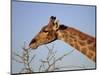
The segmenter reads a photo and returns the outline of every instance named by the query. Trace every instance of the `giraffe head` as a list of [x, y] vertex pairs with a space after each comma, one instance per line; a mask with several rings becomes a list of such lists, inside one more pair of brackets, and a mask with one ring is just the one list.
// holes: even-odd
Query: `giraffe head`
[[30, 48], [35, 49], [39, 46], [45, 44], [47, 44], [57, 39], [57, 35], [56, 32], [58, 29], [59, 28], [58, 21], [56, 21], [56, 17], [52, 16], [51, 16], [47, 25], [43, 27], [40, 31], [31, 41], [29, 45]]

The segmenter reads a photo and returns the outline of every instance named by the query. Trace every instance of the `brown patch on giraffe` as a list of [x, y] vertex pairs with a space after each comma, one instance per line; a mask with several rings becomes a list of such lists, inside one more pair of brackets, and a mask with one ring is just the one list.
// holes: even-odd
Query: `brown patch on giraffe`
[[82, 35], [84, 34], [81, 32], [77, 35], [79, 35], [79, 39], [82, 40], [86, 40], [87, 38], [88, 37], [84, 36], [86, 34]]
[[92, 51], [90, 51], [90, 56], [93, 56], [94, 54], [94, 52]]
[[88, 48], [84, 47], [82, 49], [81, 47], [81, 51], [83, 54], [87, 54], [87, 49]]
[[76, 41], [74, 44], [74, 47], [78, 50], [80, 50], [80, 47], [77, 43]]
[[[82, 32], [81, 32], [74, 28], [69, 28], [68, 30], [72, 35], [77, 36], [78, 36], [80, 40], [86, 40], [88, 35], [87, 35]], [[84, 35], [83, 36], [83, 34], [84, 34]]]
[[72, 27], [68, 27], [70, 28], [67, 28], [67, 30], [71, 35], [76, 36], [77, 36], [77, 35], [79, 32], [73, 28]]
[[72, 32], [71, 33], [72, 35], [76, 36], [77, 34], [78, 33]]
[[74, 38], [74, 42], [77, 42], [76, 38], [75, 40]]
[[94, 42], [94, 41], [93, 37], [91, 40], [90, 38], [87, 40], [87, 44], [90, 44]]
[[70, 44], [73, 48], [74, 44], [74, 43], [70, 43]]
[[94, 52], [93, 51], [89, 51], [87, 55], [91, 60], [94, 54]]
[[69, 43], [73, 43], [73, 39], [69, 38], [68, 41]]
[[95, 51], [95, 47], [91, 45], [87, 47], [89, 48], [87, 49], [94, 51]]
[[73, 39], [70, 39], [69, 37], [68, 42], [73, 48], [74, 44]]
[[85, 46], [86, 45], [85, 41], [79, 40], [78, 42], [81, 46]]
[[80, 44], [79, 44], [77, 39], [74, 39], [74, 46], [73, 47], [77, 49], [79, 51], [81, 51], [81, 47]]
[[69, 32], [61, 31], [62, 33], [62, 37], [67, 43], [69, 40]]
[[70, 31], [70, 34], [74, 36], [78, 35], [77, 34], [76, 32]]
[[70, 34], [69, 37], [74, 40], [76, 40], [77, 39], [75, 35]]
[[96, 49], [96, 42], [94, 42], [93, 45]]

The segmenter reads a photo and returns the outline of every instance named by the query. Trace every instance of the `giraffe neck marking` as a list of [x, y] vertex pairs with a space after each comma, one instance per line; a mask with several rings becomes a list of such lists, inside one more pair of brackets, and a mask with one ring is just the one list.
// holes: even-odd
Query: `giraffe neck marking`
[[68, 27], [62, 30], [63, 29], [61, 29], [57, 31], [58, 39], [63, 41], [67, 43], [79, 51], [87, 57], [92, 60], [95, 61], [95, 48], [96, 50], [95, 45], [95, 38], [92, 37], [88, 35], [73, 28]]

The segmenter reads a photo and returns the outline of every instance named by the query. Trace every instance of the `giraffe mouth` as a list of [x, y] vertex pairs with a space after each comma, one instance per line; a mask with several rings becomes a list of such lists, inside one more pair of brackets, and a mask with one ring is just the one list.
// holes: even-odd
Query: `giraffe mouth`
[[38, 47], [38, 45], [37, 45], [32, 44], [28, 46], [32, 49], [37, 49]]

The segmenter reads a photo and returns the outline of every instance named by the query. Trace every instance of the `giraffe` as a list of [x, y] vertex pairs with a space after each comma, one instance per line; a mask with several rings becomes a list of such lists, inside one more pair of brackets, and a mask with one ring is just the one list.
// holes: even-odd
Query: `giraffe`
[[88, 58], [94, 62], [96, 62], [96, 38], [89, 35], [80, 31], [81, 30], [76, 29], [72, 27], [66, 26], [62, 24], [59, 24], [58, 19], [57, 21], [55, 16], [51, 16], [49, 19], [49, 21], [47, 25], [43, 27], [37, 35], [33, 38], [29, 44], [29, 48], [35, 49], [42, 45], [50, 43], [56, 40], [61, 40], [73, 47], [77, 50], [83, 54]]

